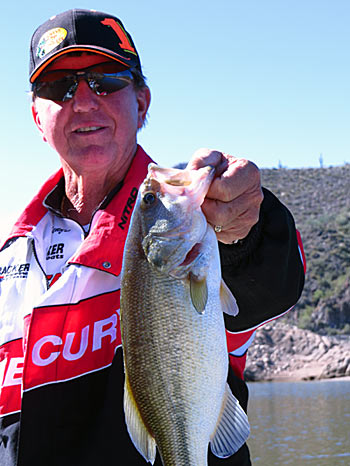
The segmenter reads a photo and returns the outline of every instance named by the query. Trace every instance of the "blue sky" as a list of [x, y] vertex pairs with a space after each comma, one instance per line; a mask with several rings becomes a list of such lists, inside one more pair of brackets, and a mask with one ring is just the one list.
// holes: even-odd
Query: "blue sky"
[[31, 5], [21, 0], [17, 2], [6, 2], [0, 19], [2, 68], [0, 79], [2, 94], [1, 129], [1, 173], [0, 234], [18, 215], [46, 178], [58, 168], [58, 157], [41, 138], [32, 121], [28, 92], [28, 51], [31, 34], [37, 26], [54, 14], [74, 7], [91, 8], [113, 13], [121, 19], [135, 41], [152, 94], [148, 125], [139, 135], [139, 141], [146, 151], [161, 165], [168, 166], [187, 161], [198, 147], [209, 147], [253, 160], [259, 167], [319, 167], [321, 154], [325, 166], [350, 163], [349, 119], [350, 81], [350, 0], [180, 0], [169, 2], [158, 0], [138, 0], [119, 2], [115, 0], [82, 1], [78, 4], [64, 0], [57, 2], [37, 0]]

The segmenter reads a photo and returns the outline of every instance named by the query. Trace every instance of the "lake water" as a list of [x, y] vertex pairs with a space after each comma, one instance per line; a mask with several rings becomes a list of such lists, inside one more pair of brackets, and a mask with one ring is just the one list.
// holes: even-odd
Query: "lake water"
[[251, 435], [248, 443], [251, 453], [253, 466], [277, 466], [281, 465], [308, 466], [327, 466], [350, 465], [350, 380], [335, 379], [335, 380], [304, 382], [277, 382], [249, 383], [250, 400], [248, 413], [251, 426]]

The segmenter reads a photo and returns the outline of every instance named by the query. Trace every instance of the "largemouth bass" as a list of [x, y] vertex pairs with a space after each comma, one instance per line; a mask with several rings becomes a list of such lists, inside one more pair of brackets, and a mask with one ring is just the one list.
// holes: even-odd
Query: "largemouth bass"
[[238, 311], [236, 301], [221, 278], [220, 261], [216, 236], [200, 208], [215, 174], [215, 167], [205, 167], [198, 170], [165, 169], [151, 164], [146, 178], [139, 190], [124, 251], [121, 292], [121, 326], [125, 373], [124, 409], [127, 427], [134, 445], [147, 461], [154, 463], [157, 446], [164, 466], [207, 466], [208, 444], [217, 457], [227, 457], [236, 452], [244, 443], [249, 435], [248, 418], [227, 384], [228, 358], [223, 311], [235, 315]]

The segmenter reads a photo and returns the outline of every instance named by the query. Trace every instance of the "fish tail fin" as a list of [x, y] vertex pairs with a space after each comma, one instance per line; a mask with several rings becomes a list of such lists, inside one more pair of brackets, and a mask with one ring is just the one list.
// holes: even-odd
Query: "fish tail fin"
[[127, 375], [127, 372], [125, 375], [124, 400], [124, 407], [125, 419], [128, 431], [135, 447], [144, 458], [147, 461], [154, 464], [156, 453], [156, 442], [147, 429], [143, 421], [135, 400], [132, 394]]
[[248, 438], [250, 433], [250, 428], [248, 418], [246, 414], [235, 397], [234, 397], [228, 384], [227, 383], [222, 407], [216, 430], [213, 435], [210, 442], [212, 451], [217, 457], [226, 458], [238, 451]]

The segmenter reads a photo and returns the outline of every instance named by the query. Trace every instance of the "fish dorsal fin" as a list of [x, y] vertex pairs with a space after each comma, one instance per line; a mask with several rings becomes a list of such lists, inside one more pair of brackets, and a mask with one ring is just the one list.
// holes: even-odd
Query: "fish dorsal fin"
[[204, 312], [208, 297], [208, 290], [207, 286], [206, 277], [204, 279], [198, 280], [194, 275], [190, 273], [190, 294], [192, 303], [194, 307], [199, 314], [203, 314]]
[[125, 374], [124, 401], [124, 410], [126, 423], [129, 434], [136, 448], [146, 461], [154, 463], [156, 455], [156, 443], [154, 439], [148, 431], [142, 419], [135, 400], [132, 394], [128, 380], [127, 374]]
[[237, 303], [235, 298], [230, 290], [224, 281], [225, 280], [221, 280], [220, 295], [221, 303], [223, 311], [224, 312], [229, 315], [235, 316], [237, 315], [239, 311]]
[[216, 430], [210, 441], [213, 454], [220, 458], [226, 458], [237, 452], [241, 448], [248, 438], [250, 433], [250, 428], [248, 418], [246, 414], [235, 397], [234, 397], [228, 384], [227, 383], [222, 407]]

